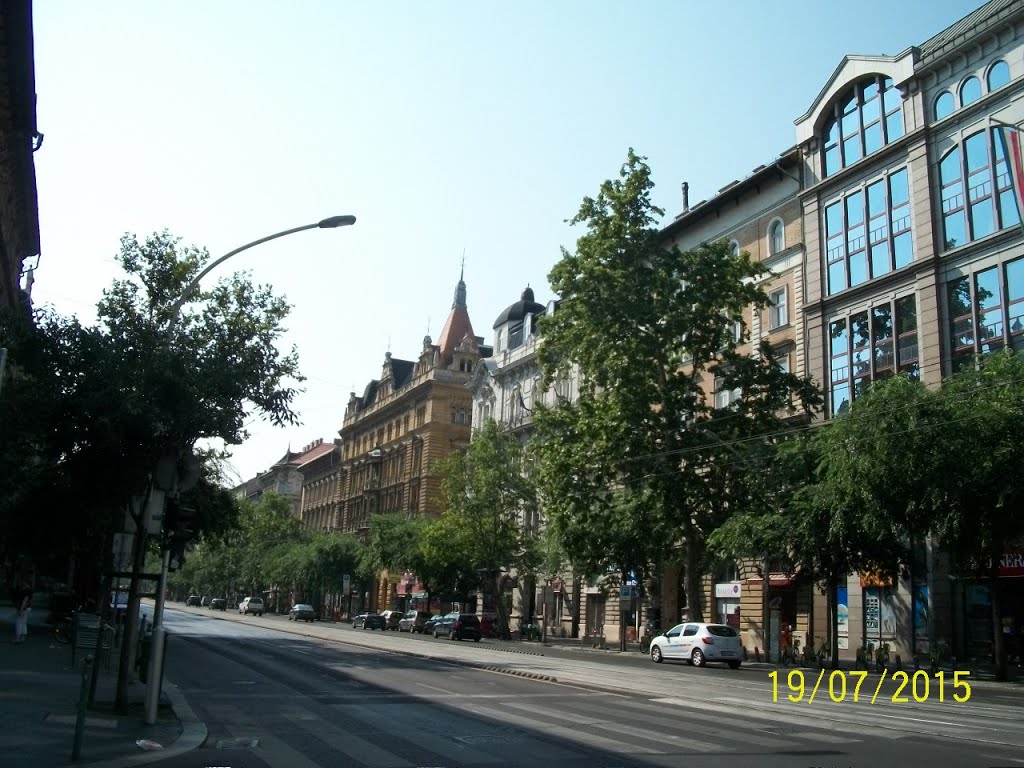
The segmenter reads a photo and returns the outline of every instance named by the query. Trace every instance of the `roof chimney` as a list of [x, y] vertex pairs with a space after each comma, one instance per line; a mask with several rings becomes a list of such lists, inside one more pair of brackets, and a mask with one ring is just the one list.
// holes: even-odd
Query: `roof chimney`
[[689, 208], [688, 195], [688, 191], [689, 187], [688, 182], [684, 181], [681, 185], [682, 194], [683, 202], [683, 213], [688, 212]]

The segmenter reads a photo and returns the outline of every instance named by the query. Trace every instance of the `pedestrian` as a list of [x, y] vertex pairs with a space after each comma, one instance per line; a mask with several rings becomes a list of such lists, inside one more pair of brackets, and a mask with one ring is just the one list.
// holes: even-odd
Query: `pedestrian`
[[14, 643], [23, 643], [27, 634], [27, 629], [28, 617], [31, 610], [31, 591], [27, 588], [23, 588], [16, 596], [15, 638]]

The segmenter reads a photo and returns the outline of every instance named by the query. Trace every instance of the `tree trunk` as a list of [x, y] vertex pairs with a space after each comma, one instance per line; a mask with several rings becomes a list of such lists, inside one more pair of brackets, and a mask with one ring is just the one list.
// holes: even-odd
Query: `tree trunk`
[[684, 525], [685, 574], [684, 579], [689, 620], [695, 622], [704, 622], [702, 599], [703, 595], [702, 573], [700, 571], [700, 551], [695, 539], [696, 534], [692, 522], [687, 521]]
[[1008, 667], [1007, 650], [1002, 629], [1002, 612], [999, 591], [999, 565], [1003, 555], [1004, 546], [1002, 541], [995, 538], [990, 551], [989, 576], [989, 583], [993, 638], [993, 658], [995, 665], [995, 675], [997, 681], [1006, 681], [1008, 677]]
[[831, 654], [831, 668], [838, 669], [839, 652], [838, 643], [838, 595], [839, 577], [833, 575], [829, 584], [829, 591], [827, 603], [828, 607], [828, 637]]
[[581, 604], [582, 594], [582, 582], [580, 578], [574, 574], [573, 579], [573, 598], [572, 621], [572, 638], [578, 638], [580, 631]]
[[493, 597], [494, 609], [496, 618], [495, 633], [497, 638], [502, 639], [508, 639], [510, 636], [509, 623], [509, 618], [503, 598], [503, 583], [505, 579], [505, 575], [499, 570], [491, 585], [494, 592]]
[[138, 635], [139, 623], [138, 618], [140, 601], [139, 592], [139, 575], [143, 570], [145, 558], [145, 548], [147, 533], [147, 519], [146, 510], [149, 504], [151, 487], [147, 487], [138, 518], [133, 515], [136, 529], [133, 544], [132, 568], [125, 620], [125, 631], [120, 652], [115, 700], [115, 710], [120, 714], [127, 714], [128, 702], [128, 683], [133, 670]]

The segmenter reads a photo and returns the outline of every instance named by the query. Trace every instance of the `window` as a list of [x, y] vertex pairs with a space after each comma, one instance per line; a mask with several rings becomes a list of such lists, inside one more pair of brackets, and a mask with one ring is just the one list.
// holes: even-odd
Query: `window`
[[999, 60], [992, 64], [989, 70], [987, 77], [988, 90], [991, 92], [1008, 83], [1010, 79], [1009, 67], [1005, 61]]
[[781, 372], [787, 374], [791, 373], [790, 359], [790, 355], [788, 351], [784, 352], [776, 352], [774, 355], [774, 362]]
[[851, 402], [866, 391], [871, 381], [886, 377], [897, 371], [904, 372], [916, 378], [918, 374], [918, 356], [916, 310], [916, 301], [912, 295], [875, 305], [869, 311], [862, 311], [845, 318], [836, 319], [829, 323], [830, 377], [830, 416], [836, 416], [846, 412]]
[[499, 352], [503, 351], [503, 341], [504, 331], [500, 328], [497, 335], [495, 351]]
[[775, 329], [784, 326], [788, 324], [787, 301], [787, 291], [784, 287], [769, 294], [770, 305], [769, 308], [769, 329]]
[[960, 102], [962, 107], [970, 104], [979, 99], [982, 95], [981, 82], [977, 77], [972, 76], [963, 81], [960, 87]]
[[729, 242], [729, 249], [730, 253], [734, 258], [738, 258], [740, 254], [740, 247], [738, 241], [734, 240]]
[[910, 214], [908, 172], [906, 168], [901, 168], [856, 190], [848, 192], [846, 196], [826, 206], [824, 214], [826, 238], [826, 250], [825, 257], [829, 294], [833, 294], [908, 265], [913, 259]]
[[934, 116], [937, 121], [951, 114], [955, 111], [955, 101], [953, 95], [948, 91], [944, 91], [935, 99], [934, 106]]
[[940, 162], [939, 171], [943, 217], [943, 238], [946, 251], [1020, 222], [1015, 199], [1004, 144], [1008, 138], [1004, 129], [995, 128], [1001, 132], [993, 136], [986, 130], [970, 135], [959, 145], [950, 150]]
[[522, 321], [510, 326], [509, 330], [508, 347], [510, 351], [517, 348], [522, 345], [524, 338], [524, 325]]
[[832, 116], [825, 122], [822, 133], [823, 155], [823, 176], [828, 176], [903, 136], [904, 132], [902, 109], [902, 99], [891, 78], [880, 75], [874, 75], [857, 84], [836, 101]]
[[776, 255], [780, 253], [785, 249], [784, 234], [784, 228], [782, 220], [776, 219], [769, 226], [768, 232], [769, 250], [769, 255]]
[[1024, 258], [1019, 258], [1000, 267], [996, 266], [950, 281], [947, 286], [947, 295], [953, 371], [971, 362], [975, 354], [987, 354], [1009, 344], [1016, 350], [1024, 349]]
[[714, 407], [717, 409], [725, 409], [729, 407], [740, 399], [742, 395], [742, 389], [737, 387], [733, 389], [725, 389], [726, 385], [723, 377], [716, 377], [714, 382], [715, 386], [715, 398]]

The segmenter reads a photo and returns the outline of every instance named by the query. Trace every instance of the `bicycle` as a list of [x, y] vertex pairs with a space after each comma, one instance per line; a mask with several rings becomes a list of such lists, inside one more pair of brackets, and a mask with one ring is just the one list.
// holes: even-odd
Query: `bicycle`
[[53, 636], [56, 641], [61, 644], [69, 644], [72, 639], [72, 620], [68, 618], [60, 620], [54, 627], [53, 632]]

